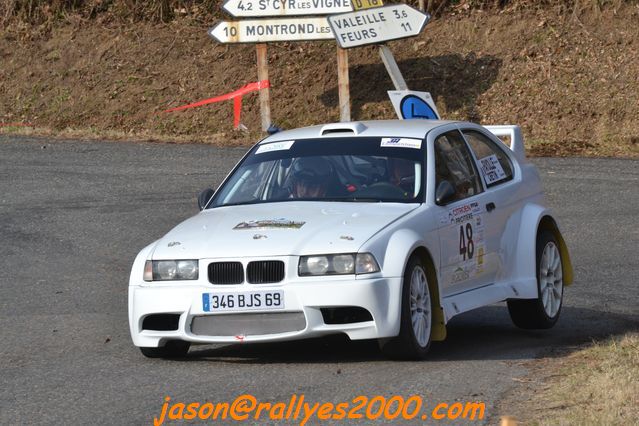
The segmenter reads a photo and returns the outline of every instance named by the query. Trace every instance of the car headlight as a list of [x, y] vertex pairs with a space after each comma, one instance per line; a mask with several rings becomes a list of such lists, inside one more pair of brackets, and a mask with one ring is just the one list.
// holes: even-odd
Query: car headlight
[[303, 276], [332, 275], [359, 274], [363, 274], [377, 272], [380, 270], [378, 265], [372, 254], [368, 253], [348, 253], [346, 254], [334, 254], [310, 256], [301, 256], [298, 267], [298, 275]]
[[380, 270], [377, 262], [373, 255], [369, 253], [359, 253], [356, 258], [356, 274], [362, 274], [378, 272]]
[[199, 275], [198, 260], [154, 260], [152, 261], [146, 260], [143, 279], [146, 281], [158, 281], [181, 280], [197, 280]]

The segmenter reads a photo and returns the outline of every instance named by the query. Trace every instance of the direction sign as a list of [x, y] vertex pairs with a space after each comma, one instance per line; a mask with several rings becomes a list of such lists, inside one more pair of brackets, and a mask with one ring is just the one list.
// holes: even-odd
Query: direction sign
[[227, 0], [222, 7], [226, 12], [235, 17], [257, 17], [280, 16], [305, 15], [327, 15], [352, 11], [352, 5], [351, 0]]
[[336, 15], [328, 16], [328, 21], [334, 33], [338, 43], [343, 48], [350, 48], [370, 44], [380, 43], [390, 40], [405, 38], [419, 34], [430, 19], [430, 16], [404, 4], [397, 4]]
[[405, 90], [399, 90], [397, 91], [388, 91], [388, 94], [397, 114], [400, 119], [439, 119], [440, 117], [430, 92], [425, 92]]
[[209, 35], [221, 43], [259, 43], [285, 41], [333, 40], [334, 36], [325, 17], [309, 17], [305, 18], [244, 20], [234, 22], [222, 21], [209, 30]]

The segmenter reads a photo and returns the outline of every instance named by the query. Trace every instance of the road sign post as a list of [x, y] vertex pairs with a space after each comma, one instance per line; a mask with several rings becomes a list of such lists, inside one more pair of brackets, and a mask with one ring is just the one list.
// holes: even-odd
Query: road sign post
[[347, 50], [337, 47], [338, 84], [338, 99], [340, 115], [340, 122], [347, 122], [351, 121], [350, 108], [349, 79], [349, 75], [348, 54]]
[[[259, 91], [260, 109], [262, 130], [267, 131], [271, 125], [270, 98], [270, 88], [266, 88]], [[266, 44], [261, 43], [256, 45], [256, 50], [258, 74], [258, 81], [268, 81], [269, 79], [268, 67], [267, 48]]]
[[[258, 69], [258, 77], [260, 81], [268, 81], [267, 42], [328, 40], [337, 39], [338, 92], [340, 116], [340, 121], [350, 121], [350, 104], [348, 66], [348, 52], [344, 49], [371, 44], [380, 44], [380, 55], [397, 90], [407, 90], [407, 85], [403, 78], [391, 51], [382, 42], [409, 37], [419, 34], [429, 20], [430, 16], [404, 4], [383, 6], [383, 0], [226, 0], [221, 8], [234, 17], [263, 18], [234, 21], [222, 21], [209, 30], [209, 36], [222, 43], [255, 43]], [[262, 129], [266, 130], [271, 124], [269, 89], [259, 91]], [[307, 16], [309, 15], [331, 15], [327, 16]], [[299, 15], [308, 15], [293, 18]]]
[[380, 56], [394, 85], [396, 90], [407, 90], [408, 87], [405, 81], [390, 49], [385, 45], [380, 45], [379, 50]]

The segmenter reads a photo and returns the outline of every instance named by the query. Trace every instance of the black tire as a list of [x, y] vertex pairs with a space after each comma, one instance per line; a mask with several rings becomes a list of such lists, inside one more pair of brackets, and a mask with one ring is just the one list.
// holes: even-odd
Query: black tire
[[149, 358], [157, 358], [176, 359], [185, 357], [190, 347], [190, 343], [188, 342], [177, 340], [167, 342], [164, 346], [158, 347], [139, 347], [140, 350], [143, 355]]
[[[388, 357], [392, 359], [409, 360], [420, 360], [425, 358], [430, 347], [433, 318], [433, 304], [428, 285], [428, 275], [427, 268], [417, 256], [413, 255], [409, 259], [406, 266], [403, 279], [400, 332], [398, 336], [392, 338], [380, 339], [379, 344], [381, 351]], [[425, 291], [428, 298], [426, 305], [428, 306], [428, 312], [418, 310], [419, 313], [424, 313], [426, 324], [430, 324], [429, 325], [425, 334], [427, 341], [421, 343], [416, 335], [415, 328], [413, 325], [411, 309], [411, 280], [415, 271], [421, 271], [426, 280], [425, 285]]]
[[538, 295], [537, 299], [511, 299], [507, 301], [508, 310], [513, 323], [518, 327], [524, 329], [548, 329], [554, 326], [560, 316], [563, 299], [563, 279], [559, 278], [561, 284], [559, 306], [555, 313], [551, 315], [548, 314], [544, 306], [543, 298], [542, 279], [543, 271], [541, 267], [542, 256], [547, 246], [552, 243], [557, 249], [556, 252], [559, 258], [559, 270], [561, 273], [561, 255], [557, 241], [553, 233], [543, 230], [538, 233], [536, 245], [536, 270]]

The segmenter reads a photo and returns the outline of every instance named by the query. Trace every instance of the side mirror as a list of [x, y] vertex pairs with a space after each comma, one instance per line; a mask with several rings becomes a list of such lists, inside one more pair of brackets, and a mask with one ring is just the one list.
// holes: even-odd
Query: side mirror
[[200, 211], [204, 209], [205, 207], [209, 202], [214, 194], [214, 189], [210, 188], [205, 188], [198, 196], [198, 206]]
[[439, 184], [436, 189], [435, 200], [438, 205], [442, 205], [446, 204], [454, 198], [456, 191], [453, 185], [447, 180], [442, 180]]

